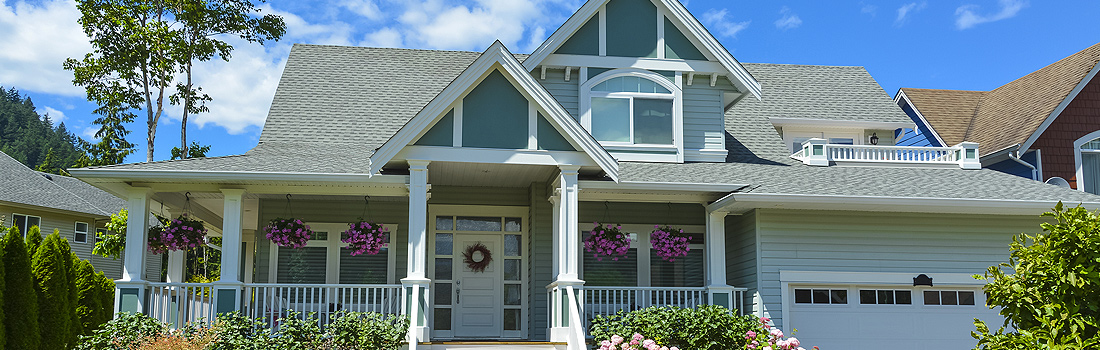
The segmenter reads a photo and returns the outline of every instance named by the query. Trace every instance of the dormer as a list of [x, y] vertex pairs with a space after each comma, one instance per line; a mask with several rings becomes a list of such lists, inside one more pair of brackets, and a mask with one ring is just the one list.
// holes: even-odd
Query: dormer
[[677, 0], [590, 0], [524, 62], [524, 66], [607, 151], [620, 161], [675, 162], [724, 162], [726, 158], [724, 117], [726, 110], [746, 96], [759, 97], [760, 85]]
[[894, 146], [904, 130], [913, 128], [912, 123], [902, 122], [858, 121], [800, 118], [770, 118], [771, 123], [782, 137], [785, 145], [792, 154], [800, 150], [804, 142], [810, 139], [825, 139], [829, 144], [840, 145], [867, 145]]

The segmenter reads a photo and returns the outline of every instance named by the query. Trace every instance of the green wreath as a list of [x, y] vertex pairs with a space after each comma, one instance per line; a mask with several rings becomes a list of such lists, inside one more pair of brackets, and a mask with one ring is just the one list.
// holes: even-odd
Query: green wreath
[[[492, 254], [488, 248], [480, 242], [478, 242], [472, 245], [467, 246], [462, 255], [464, 259], [463, 261], [473, 272], [483, 272], [492, 261]], [[481, 259], [476, 261], [474, 259], [474, 253], [481, 253]]]

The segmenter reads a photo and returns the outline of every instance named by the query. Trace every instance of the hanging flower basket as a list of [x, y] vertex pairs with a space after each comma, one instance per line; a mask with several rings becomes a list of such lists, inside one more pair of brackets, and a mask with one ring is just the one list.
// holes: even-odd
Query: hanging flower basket
[[190, 218], [187, 214], [183, 214], [178, 217], [170, 221], [164, 219], [161, 224], [150, 228], [148, 231], [148, 249], [155, 254], [162, 254], [170, 251], [185, 250], [195, 248], [205, 244], [205, 238], [207, 231], [201, 221]]
[[690, 249], [689, 245], [692, 239], [690, 235], [686, 234], [682, 229], [676, 229], [667, 225], [663, 226], [656, 225], [654, 230], [651, 234], [651, 242], [654, 253], [666, 261], [674, 261], [679, 257], [685, 257]]
[[603, 257], [611, 257], [613, 261], [617, 261], [621, 257], [625, 257], [630, 247], [630, 242], [629, 235], [621, 231], [621, 226], [617, 225], [602, 225], [597, 221], [590, 234], [584, 241], [584, 245], [587, 252], [592, 253], [601, 262]]
[[374, 255], [378, 254], [382, 248], [388, 246], [388, 235], [389, 231], [384, 225], [360, 220], [355, 223], [349, 224], [349, 229], [344, 232], [344, 236], [341, 241], [350, 245], [345, 248], [351, 250], [351, 255], [354, 256], [365, 254]]
[[307, 224], [306, 226], [302, 220], [293, 218], [289, 219], [276, 218], [269, 223], [263, 230], [266, 234], [267, 238], [279, 246], [283, 247], [299, 249], [305, 247], [306, 243], [312, 238], [313, 232]]

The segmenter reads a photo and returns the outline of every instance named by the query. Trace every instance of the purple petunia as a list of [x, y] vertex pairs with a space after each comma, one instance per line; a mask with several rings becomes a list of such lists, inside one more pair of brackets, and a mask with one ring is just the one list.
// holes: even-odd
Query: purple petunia
[[625, 257], [630, 247], [630, 242], [629, 237], [625, 233], [621, 232], [621, 226], [602, 225], [596, 222], [588, 237], [584, 241], [584, 245], [587, 252], [594, 253], [593, 256], [600, 262], [604, 256], [612, 257], [615, 262], [620, 257]]
[[263, 229], [266, 234], [266, 237], [280, 247], [284, 247], [297, 249], [305, 247], [306, 243], [312, 238], [313, 232], [308, 225], [306, 225], [299, 219], [286, 219], [278, 218], [273, 220]]
[[148, 249], [155, 254], [162, 254], [170, 251], [185, 250], [198, 247], [200, 242], [205, 242], [205, 238], [207, 231], [201, 221], [193, 219], [184, 214], [174, 220], [168, 221], [166, 225], [160, 225], [150, 228], [148, 232]]
[[651, 234], [651, 243], [656, 255], [667, 261], [675, 261], [676, 258], [686, 256], [690, 250], [689, 244], [690, 244], [692, 237], [687, 234], [681, 229], [675, 229], [669, 226], [659, 226], [659, 224]]
[[381, 224], [361, 221], [349, 224], [349, 229], [344, 232], [344, 236], [341, 241], [350, 245], [346, 248], [351, 250], [351, 255], [355, 256], [364, 254], [375, 255], [379, 253], [383, 247], [388, 246], [388, 230]]

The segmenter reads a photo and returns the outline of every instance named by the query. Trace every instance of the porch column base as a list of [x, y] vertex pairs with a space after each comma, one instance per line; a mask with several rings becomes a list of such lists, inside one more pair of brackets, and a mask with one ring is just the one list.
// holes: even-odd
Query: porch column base
[[[582, 288], [585, 282], [581, 280], [564, 276], [559, 276], [559, 279], [546, 287], [550, 291], [551, 307], [550, 341], [555, 342], [570, 342], [571, 335], [574, 327], [584, 328], [583, 324], [574, 325], [574, 319], [571, 314], [570, 303], [577, 303], [579, 312], [583, 315], [583, 292]], [[579, 300], [571, 300], [565, 288], [573, 288], [576, 296]], [[583, 319], [583, 317], [576, 317], [576, 319]], [[587, 330], [582, 330], [582, 332], [587, 332]]]
[[550, 342], [563, 343], [567, 343], [569, 340], [569, 327], [552, 327], [550, 330]]
[[402, 287], [402, 300], [403, 306], [402, 311], [410, 320], [410, 325], [408, 339], [412, 343], [429, 342], [430, 328], [427, 324], [428, 298], [427, 298], [431, 280], [424, 278], [406, 278], [401, 280]]
[[243, 286], [243, 282], [233, 282], [219, 281], [212, 283], [214, 291], [215, 315], [223, 314], [241, 310], [241, 298]]
[[[713, 305], [722, 306], [728, 309], [734, 310], [742, 306], [735, 299], [734, 287], [726, 285], [712, 285], [707, 287], [706, 286], [708, 297], [708, 304]], [[745, 311], [743, 310], [737, 310], [737, 312], [742, 313]]]
[[130, 281], [119, 280], [115, 281], [116, 289], [114, 304], [115, 317], [121, 313], [144, 313], [145, 307], [147, 296], [148, 282], [140, 280]]

